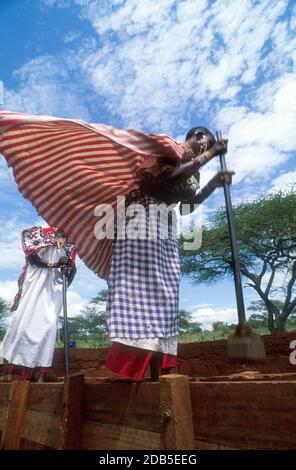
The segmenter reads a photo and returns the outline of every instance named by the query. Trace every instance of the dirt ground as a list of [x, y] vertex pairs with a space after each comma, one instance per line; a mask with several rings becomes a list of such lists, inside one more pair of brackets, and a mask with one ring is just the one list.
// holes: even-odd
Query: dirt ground
[[[242, 377], [255, 379], [263, 374], [267, 375], [269, 374], [296, 374], [296, 365], [290, 364], [289, 357], [291, 352], [290, 345], [291, 341], [296, 339], [296, 332], [273, 335], [267, 335], [262, 337], [264, 342], [267, 356], [265, 361], [259, 362], [235, 361], [227, 357], [227, 342], [223, 340], [198, 343], [179, 344], [178, 355], [178, 373], [198, 378], [214, 377], [219, 376], [228, 376], [238, 374]], [[104, 367], [104, 363], [107, 352], [107, 349], [70, 349], [70, 358], [71, 372], [82, 372], [89, 377], [110, 375]], [[63, 349], [57, 349], [55, 353], [53, 365], [53, 371], [55, 375], [59, 376], [63, 375]], [[269, 379], [267, 376], [263, 379]]]
[[226, 340], [198, 343], [181, 344], [179, 350], [179, 357], [178, 372], [186, 375], [198, 377], [203, 376], [205, 377], [234, 374], [249, 371], [254, 371], [263, 374], [296, 373], [296, 366], [290, 363], [289, 358], [291, 351], [290, 344], [296, 337], [296, 332], [274, 335], [267, 335], [262, 337], [265, 346], [266, 354], [266, 360], [261, 362], [241, 361], [236, 361], [232, 360], [227, 357], [227, 344]]

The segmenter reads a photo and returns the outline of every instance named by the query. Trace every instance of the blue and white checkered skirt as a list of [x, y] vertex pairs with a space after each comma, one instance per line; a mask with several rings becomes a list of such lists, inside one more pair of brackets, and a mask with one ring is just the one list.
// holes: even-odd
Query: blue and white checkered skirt
[[[177, 240], [173, 238], [170, 221], [170, 230], [167, 238], [157, 237], [153, 239], [133, 239], [127, 238], [113, 240], [112, 260], [110, 273], [108, 281], [108, 295], [107, 306], [109, 337], [116, 338], [136, 339], [143, 338], [167, 338], [178, 335], [178, 328], [179, 280], [180, 272], [178, 246]], [[126, 204], [127, 208], [133, 203], [140, 204], [148, 209], [149, 204], [164, 204], [154, 198], [146, 195], [136, 189], [131, 193]], [[149, 222], [149, 213], [147, 209], [146, 214], [146, 229]]]

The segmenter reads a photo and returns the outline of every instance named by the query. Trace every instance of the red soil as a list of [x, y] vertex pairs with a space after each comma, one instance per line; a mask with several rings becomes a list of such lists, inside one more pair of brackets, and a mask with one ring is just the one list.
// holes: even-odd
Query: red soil
[[[227, 357], [227, 344], [225, 340], [195, 343], [180, 344], [178, 352], [178, 373], [198, 378], [203, 377], [223, 376], [254, 371], [250, 376], [256, 377], [256, 372], [262, 374], [271, 374], [296, 373], [296, 365], [292, 365], [289, 360], [290, 352], [291, 354], [290, 344], [292, 340], [296, 339], [296, 332], [275, 335], [274, 336], [268, 335], [262, 337], [264, 341], [267, 356], [265, 362], [258, 362], [236, 361], [232, 360]], [[71, 372], [83, 372], [87, 376], [111, 376], [104, 368], [104, 365], [107, 349], [100, 348], [98, 349], [71, 349], [70, 354]], [[57, 349], [54, 356], [53, 369], [54, 373], [59, 376], [63, 375], [63, 349]]]

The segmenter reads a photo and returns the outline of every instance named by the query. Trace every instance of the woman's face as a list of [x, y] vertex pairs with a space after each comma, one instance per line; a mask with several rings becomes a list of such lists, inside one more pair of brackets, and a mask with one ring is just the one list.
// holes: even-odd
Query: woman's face
[[198, 155], [211, 148], [213, 145], [215, 141], [211, 135], [202, 131], [198, 132], [197, 132], [190, 137], [187, 142], [189, 143], [193, 150], [196, 155]]
[[64, 237], [65, 239], [66, 235], [61, 229], [57, 228], [56, 228], [55, 232], [57, 237]]

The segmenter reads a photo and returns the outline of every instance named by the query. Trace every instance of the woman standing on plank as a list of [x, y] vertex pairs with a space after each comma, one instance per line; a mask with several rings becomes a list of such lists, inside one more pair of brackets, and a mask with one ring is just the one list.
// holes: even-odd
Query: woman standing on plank
[[62, 283], [62, 272], [66, 273], [69, 286], [76, 274], [75, 263], [75, 252], [69, 239], [57, 229], [50, 227], [33, 227], [22, 231], [22, 245], [26, 258], [26, 263], [18, 280], [19, 290], [11, 308], [12, 316], [11, 323], [0, 346], [0, 359], [5, 359], [8, 363], [8, 374], [11, 375], [14, 371], [15, 365], [20, 371], [20, 378], [25, 379], [32, 379], [36, 367], [39, 371], [39, 380], [42, 380], [47, 369], [51, 366], [56, 339], [58, 318], [61, 312], [63, 300]]
[[[149, 209], [152, 205], [161, 212], [165, 207], [181, 201], [180, 210], [182, 215], [182, 203], [190, 204], [190, 211], [194, 210], [195, 205], [201, 203], [218, 187], [222, 186], [224, 181], [231, 183], [232, 172], [218, 173], [202, 190], [198, 191], [199, 173], [200, 167], [217, 155], [226, 150], [226, 141], [216, 142], [214, 136], [205, 128], [197, 127], [189, 131], [186, 137], [185, 151], [180, 166], [175, 167], [169, 159], [162, 160], [161, 165], [157, 162], [155, 167], [143, 171], [143, 178], [138, 189], [133, 190], [126, 198], [126, 229], [131, 223], [140, 207], [144, 209], [142, 218], [140, 218], [136, 238], [126, 233], [126, 239], [115, 239], [113, 243], [112, 261], [108, 284], [109, 289], [107, 305], [109, 332], [112, 343], [106, 362], [106, 368], [117, 374], [139, 380], [144, 377], [148, 364], [150, 365], [152, 380], [158, 380], [160, 370], [164, 373], [174, 372], [176, 366], [178, 327], [179, 279], [179, 262], [178, 243], [175, 238], [172, 214], [168, 214], [168, 229], [166, 234], [163, 222], [158, 223]], [[153, 239], [149, 235], [149, 231], [152, 227], [156, 228]]]

